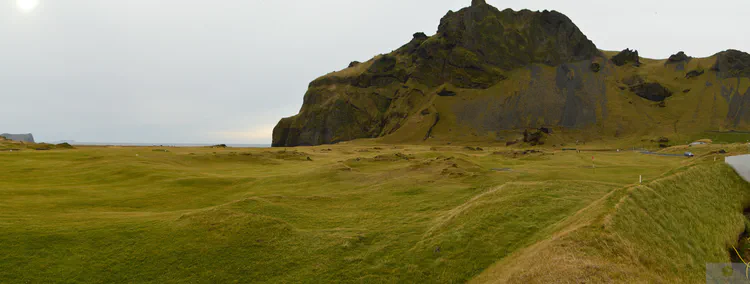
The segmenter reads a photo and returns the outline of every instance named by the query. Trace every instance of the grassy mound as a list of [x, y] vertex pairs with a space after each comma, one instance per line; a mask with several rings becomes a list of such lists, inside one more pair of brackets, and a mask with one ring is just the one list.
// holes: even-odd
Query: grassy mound
[[57, 149], [74, 149], [76, 148], [66, 142], [58, 144], [54, 147]]

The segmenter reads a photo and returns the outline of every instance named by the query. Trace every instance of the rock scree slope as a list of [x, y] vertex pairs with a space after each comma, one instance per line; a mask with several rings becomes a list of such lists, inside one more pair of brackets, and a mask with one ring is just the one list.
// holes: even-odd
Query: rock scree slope
[[693, 132], [749, 128], [750, 114], [746, 110], [750, 101], [750, 54], [730, 49], [709, 58], [692, 58], [682, 51], [665, 60], [640, 59], [637, 50], [627, 49], [619, 53], [600, 51], [567, 16], [555, 11], [500, 10], [480, 0], [473, 0], [471, 6], [455, 12], [449, 11], [440, 21], [437, 33], [433, 37], [417, 31], [409, 42], [391, 53], [378, 55], [366, 62], [352, 62], [348, 68], [322, 76], [310, 83], [298, 115], [282, 119], [273, 130], [273, 146], [305, 146], [336, 143], [362, 138], [378, 138], [388, 142], [445, 142], [466, 140], [509, 141], [526, 129], [549, 128], [562, 131], [572, 138], [607, 137]]

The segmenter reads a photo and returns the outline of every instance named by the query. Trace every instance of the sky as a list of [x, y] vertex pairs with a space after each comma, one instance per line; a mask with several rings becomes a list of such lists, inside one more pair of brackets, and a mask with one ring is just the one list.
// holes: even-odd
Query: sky
[[[470, 6], [470, 0], [111, 0], [0, 0], [0, 132], [33, 133], [38, 141], [74, 140], [81, 142], [159, 143], [217, 143], [270, 144], [273, 127], [280, 118], [297, 114], [309, 82], [324, 74], [345, 68], [352, 60], [365, 61], [376, 55], [389, 52], [408, 42], [415, 32], [435, 33], [440, 19], [448, 11]], [[750, 50], [749, 24], [742, 13], [750, 10], [750, 0], [697, 1], [689, 0], [631, 1], [487, 0], [489, 4], [501, 9], [557, 10], [571, 18], [601, 50], [637, 49], [642, 57], [665, 58], [681, 50], [694, 57], [705, 57], [726, 49]]]

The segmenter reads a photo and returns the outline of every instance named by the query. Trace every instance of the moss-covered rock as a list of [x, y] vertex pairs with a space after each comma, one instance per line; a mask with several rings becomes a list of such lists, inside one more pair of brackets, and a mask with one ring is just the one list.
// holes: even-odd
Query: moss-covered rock
[[724, 78], [735, 77], [750, 77], [750, 54], [736, 50], [729, 50], [718, 53], [716, 56], [717, 58], [715, 63], [711, 70], [718, 72], [720, 76]]
[[653, 101], [660, 102], [673, 95], [673, 92], [668, 89], [660, 84], [651, 82], [653, 83], [648, 83], [638, 84], [630, 88], [630, 90], [640, 97]]
[[690, 79], [693, 78], [698, 77], [704, 74], [706, 72], [702, 69], [695, 69], [697, 70], [692, 70], [687, 73], [685, 77], [686, 79]]
[[631, 63], [635, 66], [640, 66], [640, 58], [637, 50], [635, 50], [625, 49], [613, 57], [612, 56], [611, 60], [615, 65], [620, 66], [627, 65], [625, 64]]
[[672, 64], [683, 63], [687, 62], [692, 58], [688, 56], [682, 51], [681, 51], [676, 54], [671, 55], [667, 60], [666, 64]]

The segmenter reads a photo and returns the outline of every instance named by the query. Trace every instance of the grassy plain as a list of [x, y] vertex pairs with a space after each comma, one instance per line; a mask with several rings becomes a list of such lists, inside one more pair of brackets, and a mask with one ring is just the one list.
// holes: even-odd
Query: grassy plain
[[[630, 152], [581, 152], [546, 149], [536, 152], [505, 148], [468, 149], [460, 146], [443, 147], [346, 143], [340, 145], [285, 149], [109, 147], [80, 147], [68, 150], [0, 152], [0, 282], [18, 283], [63, 282], [152, 282], [165, 283], [188, 282], [271, 282], [275, 283], [370, 282], [541, 282], [559, 274], [557, 280], [575, 282], [582, 279], [701, 282], [699, 266], [707, 261], [730, 261], [726, 250], [744, 229], [742, 210], [750, 200], [750, 188], [721, 163], [718, 146], [694, 147], [697, 158], [665, 157]], [[722, 147], [735, 154], [748, 150], [738, 145]], [[558, 256], [582, 261], [551, 263]], [[640, 174], [645, 179], [642, 187], [637, 185]]]

